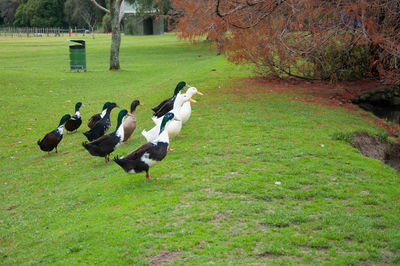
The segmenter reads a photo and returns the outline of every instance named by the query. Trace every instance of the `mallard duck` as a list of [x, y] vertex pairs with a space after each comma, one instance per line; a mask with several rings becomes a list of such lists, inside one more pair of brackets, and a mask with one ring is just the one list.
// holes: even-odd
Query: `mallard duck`
[[121, 144], [124, 138], [124, 131], [122, 123], [124, 117], [129, 112], [124, 109], [119, 112], [118, 117], [116, 130], [114, 132], [107, 135], [104, 135], [89, 143], [85, 142], [82, 143], [82, 146], [89, 151], [89, 153], [93, 156], [105, 157], [106, 163], [109, 162], [109, 154], [113, 152], [117, 146]]
[[82, 105], [81, 101], [75, 104], [75, 113], [70, 119], [66, 121], [65, 125], [65, 129], [70, 132], [74, 131], [78, 129], [82, 123], [81, 115], [79, 111], [79, 110]]
[[131, 107], [130, 109], [131, 111], [127, 118], [125, 118], [123, 122], [124, 134], [124, 142], [129, 138], [130, 142], [131, 140], [131, 136], [134, 131], [136, 128], [136, 107], [139, 105], [143, 106], [142, 105], [139, 100], [135, 100], [131, 103]]
[[161, 117], [167, 113], [168, 112], [172, 110], [175, 99], [178, 94], [186, 85], [187, 84], [183, 81], [182, 81], [178, 83], [174, 91], [174, 93], [172, 97], [167, 99], [162, 102], [156, 107], [152, 108], [152, 109], [154, 112], [153, 116], [157, 117], [157, 118]]
[[103, 106], [102, 112], [97, 114], [95, 114], [88, 120], [88, 124], [87, 124], [90, 129], [93, 128], [93, 127], [96, 123], [97, 122], [103, 118], [106, 113], [108, 107], [111, 103], [110, 102], [106, 102]]
[[110, 128], [111, 124], [110, 119], [110, 114], [113, 108], [118, 107], [119, 109], [119, 106], [115, 103], [110, 103], [110, 104], [107, 108], [106, 113], [103, 118], [96, 123], [91, 130], [88, 131], [83, 133], [87, 138], [90, 142], [104, 135], [106, 131]]
[[120, 158], [114, 158], [114, 162], [123, 168], [126, 172], [131, 174], [135, 173], [146, 172], [146, 178], [150, 180], [149, 172], [149, 168], [157, 164], [164, 159], [167, 153], [169, 145], [169, 139], [167, 131], [163, 129], [168, 128], [170, 122], [174, 115], [173, 113], [167, 113], [163, 118], [160, 126], [160, 130], [157, 138], [151, 142], [148, 142], [135, 150], [129, 154]]
[[47, 151], [48, 153], [54, 149], [55, 148], [56, 149], [56, 153], [58, 153], [57, 147], [63, 137], [63, 130], [65, 122], [72, 117], [68, 114], [65, 114], [61, 119], [58, 127], [54, 130], [46, 134], [42, 140], [38, 140], [37, 143], [42, 151]]
[[[196, 101], [190, 98], [185, 92], [184, 94], [180, 93], [179, 92], [174, 102], [174, 106], [171, 112], [172, 113], [174, 114], [174, 119], [171, 121], [169, 126], [167, 130], [168, 131], [169, 139], [171, 139], [175, 137], [180, 131], [182, 127], [182, 122], [180, 112], [181, 106], [182, 108], [183, 103], [188, 102], [186, 101], [196, 102]], [[157, 120], [159, 121], [152, 129], [148, 131], [144, 130], [143, 129], [142, 134], [146, 139], [148, 141], [152, 141], [157, 138], [160, 130], [161, 120]]]

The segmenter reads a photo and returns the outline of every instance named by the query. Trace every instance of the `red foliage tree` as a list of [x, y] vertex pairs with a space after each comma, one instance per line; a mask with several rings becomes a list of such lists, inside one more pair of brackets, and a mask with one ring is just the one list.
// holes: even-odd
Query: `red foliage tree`
[[172, 0], [173, 5], [181, 16], [177, 20], [177, 32], [179, 37], [193, 41], [197, 41], [205, 36], [216, 43], [220, 52], [226, 49], [228, 58], [232, 61], [238, 63], [249, 62], [255, 65], [255, 70], [262, 75], [283, 76], [292, 76], [309, 79], [325, 79], [336, 80], [356, 78], [361, 78], [371, 75], [392, 82], [400, 82], [399, 68], [400, 60], [400, 0], [382, 0], [372, 1], [362, 0], [354, 1], [346, 0], [336, 1], [306, 0], [302, 1], [284, 0]]

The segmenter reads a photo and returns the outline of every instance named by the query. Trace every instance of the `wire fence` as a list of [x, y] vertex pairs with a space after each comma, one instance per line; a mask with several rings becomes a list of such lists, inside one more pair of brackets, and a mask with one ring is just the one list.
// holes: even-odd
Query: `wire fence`
[[82, 28], [71, 28], [67, 29], [59, 28], [49, 28], [29, 27], [0, 27], [0, 38], [5, 37], [49, 37], [69, 35], [70, 36], [74, 34], [80, 34], [84, 36], [89, 33], [89, 30]]

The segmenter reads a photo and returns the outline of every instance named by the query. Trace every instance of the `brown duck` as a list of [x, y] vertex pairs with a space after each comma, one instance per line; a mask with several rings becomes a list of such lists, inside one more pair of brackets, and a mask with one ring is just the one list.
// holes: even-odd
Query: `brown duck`
[[123, 122], [124, 134], [124, 143], [129, 138], [130, 143], [131, 141], [131, 136], [134, 131], [136, 128], [136, 107], [139, 105], [143, 106], [142, 105], [139, 100], [134, 100], [131, 104], [131, 110], [129, 115], [125, 118]]

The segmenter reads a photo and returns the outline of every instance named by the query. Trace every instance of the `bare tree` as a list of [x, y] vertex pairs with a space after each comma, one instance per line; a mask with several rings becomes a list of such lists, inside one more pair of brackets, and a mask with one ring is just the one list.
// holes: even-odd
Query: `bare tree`
[[95, 26], [97, 21], [95, 15], [93, 13], [87, 12], [81, 12], [81, 16], [82, 18], [85, 22], [90, 28], [92, 33], [92, 38], [95, 39], [94, 32], [94, 26]]
[[[102, 18], [104, 14], [103, 10], [98, 9], [90, 0], [67, 0], [65, 3], [64, 8], [67, 21], [70, 25], [78, 25], [80, 26], [86, 24], [90, 29], [92, 33], [92, 37], [94, 40], [94, 27], [98, 20]], [[102, 3], [106, 2], [103, 0]]]

